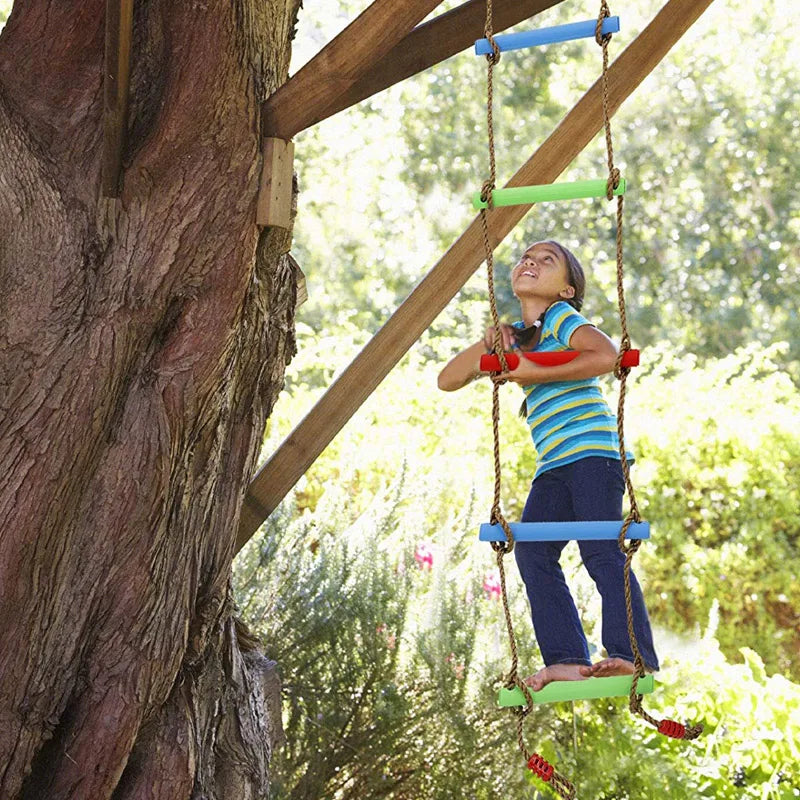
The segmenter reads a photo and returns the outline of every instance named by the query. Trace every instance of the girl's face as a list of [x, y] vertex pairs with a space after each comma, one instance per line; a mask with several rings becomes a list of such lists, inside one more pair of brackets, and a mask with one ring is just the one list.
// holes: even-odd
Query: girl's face
[[576, 293], [569, 281], [567, 260], [564, 255], [553, 245], [543, 242], [537, 242], [527, 249], [511, 272], [511, 283], [514, 294], [519, 298], [530, 296], [545, 298], [554, 302], [560, 299], [568, 299]]

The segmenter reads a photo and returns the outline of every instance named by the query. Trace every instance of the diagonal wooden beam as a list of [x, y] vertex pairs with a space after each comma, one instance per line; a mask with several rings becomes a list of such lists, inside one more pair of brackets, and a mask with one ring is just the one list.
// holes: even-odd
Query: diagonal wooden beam
[[133, 0], [106, 0], [106, 11], [104, 73], [104, 96], [102, 173], [101, 178], [103, 195], [107, 197], [118, 197], [121, 190], [122, 161], [127, 134], [129, 95], [131, 45], [133, 18]]
[[374, 0], [371, 5], [272, 95], [262, 106], [263, 134], [268, 137], [290, 140], [297, 132], [309, 126], [316, 115], [323, 113], [327, 106], [365, 74], [378, 59], [395, 45], [439, 4], [440, 0]]
[[[276, 451], [251, 482], [242, 510], [237, 540], [238, 552], [350, 418], [482, 263], [484, 256], [480, 221], [476, 218]], [[611, 66], [609, 74], [609, 109], [612, 115], [710, 4], [713, 0], [669, 0], [653, 20]], [[600, 130], [602, 123], [602, 91], [599, 79], [588, 91], [507, 185], [513, 186], [553, 182]], [[490, 240], [493, 247], [498, 245], [532, 206], [494, 208], [489, 215]]]
[[[314, 114], [307, 127], [317, 123], [359, 102], [472, 46], [475, 40], [483, 36], [485, 19], [486, 0], [470, 0], [460, 6], [416, 27], [386, 54], [375, 63], [372, 68], [324, 109]], [[494, 0], [493, 27], [495, 31], [501, 31], [558, 4], [564, 0]]]

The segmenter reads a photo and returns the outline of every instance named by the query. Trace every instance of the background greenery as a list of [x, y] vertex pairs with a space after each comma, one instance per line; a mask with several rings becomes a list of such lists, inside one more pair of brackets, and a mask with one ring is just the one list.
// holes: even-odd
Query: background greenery
[[[557, 763], [586, 799], [800, 797], [800, 597], [797, 589], [800, 475], [798, 165], [792, 149], [800, 119], [795, 81], [800, 51], [789, 29], [790, 4], [718, 0], [614, 117], [617, 160], [629, 183], [626, 232], [627, 287], [632, 335], [646, 357], [632, 379], [626, 419], [640, 503], [655, 533], [637, 557], [662, 660], [657, 692], [644, 702], [654, 715], [705, 723], [705, 734], [691, 745], [667, 741], [628, 713], [624, 700], [538, 708], [525, 723], [526, 745]], [[263, 638], [284, 675], [286, 747], [275, 763], [276, 798], [537, 798], [550, 791], [525, 774], [512, 721], [494, 709], [494, 690], [510, 663], [493, 555], [474, 541], [491, 502], [490, 392], [484, 383], [444, 396], [434, 388], [440, 366], [487, 325], [485, 276], [477, 273], [352, 420], [240, 556], [236, 583], [244, 616]], [[467, 198], [485, 175], [485, 66], [466, 52], [296, 137], [301, 196], [293, 252], [306, 272], [310, 297], [298, 315], [299, 348], [265, 441], [265, 456], [273, 450], [471, 220]], [[599, 74], [599, 51], [590, 41], [505, 55], [499, 68], [496, 107], [499, 178], [504, 182], [541, 142]], [[601, 202], [538, 206], [496, 251], [501, 304], [508, 318], [516, 312], [504, 275], [521, 245], [546, 235], [572, 247], [589, 271], [586, 314], [616, 337], [613, 213]], [[518, 517], [530, 482], [533, 457], [528, 435], [515, 414], [519, 394], [510, 387], [503, 394], [504, 509]], [[301, 14], [295, 69], [344, 26], [364, 4], [319, 0]], [[571, 545], [564, 564], [594, 650], [600, 651], [598, 598]], [[512, 559], [508, 559], [509, 594], [525, 671], [540, 666], [527, 605]], [[660, 6], [650, 0], [632, 0], [618, 9], [624, 27], [611, 46], [615, 53], [633, 39]], [[565, 179], [603, 175], [603, 142], [598, 139], [571, 165]], [[539, 26], [593, 16], [594, 12], [569, 1], [536, 20]]]

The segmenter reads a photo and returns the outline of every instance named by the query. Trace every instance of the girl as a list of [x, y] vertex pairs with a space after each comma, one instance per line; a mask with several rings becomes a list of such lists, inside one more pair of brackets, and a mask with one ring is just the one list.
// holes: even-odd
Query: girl
[[[586, 282], [582, 268], [573, 254], [555, 241], [540, 241], [529, 247], [511, 273], [511, 287], [521, 306], [521, 322], [500, 326], [504, 349], [551, 351], [576, 350], [581, 354], [565, 365], [542, 367], [522, 358], [518, 367], [499, 376], [522, 386], [526, 396], [524, 408], [537, 456], [535, 474], [521, 520], [527, 522], [622, 519], [624, 484], [615, 418], [601, 394], [597, 377], [614, 370], [618, 351], [612, 341], [580, 314]], [[513, 551], [530, 601], [533, 625], [546, 667], [525, 680], [535, 691], [555, 680], [574, 680], [634, 673], [634, 664], [627, 629], [623, 575], [624, 559], [616, 540], [578, 542], [582, 560], [602, 598], [602, 640], [608, 656], [592, 666], [585, 635], [558, 559], [567, 542], [517, 542]], [[483, 338], [456, 356], [442, 369], [437, 383], [444, 392], [458, 390], [479, 376], [479, 356], [494, 349], [494, 327], [489, 327]], [[631, 581], [634, 626], [643, 660], [650, 671], [659, 669], [650, 626], [639, 583], [632, 574]]]

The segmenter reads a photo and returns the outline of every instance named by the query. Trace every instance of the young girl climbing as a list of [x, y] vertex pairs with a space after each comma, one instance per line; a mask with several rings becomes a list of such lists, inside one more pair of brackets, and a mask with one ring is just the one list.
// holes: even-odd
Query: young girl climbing
[[[518, 383], [525, 393], [525, 411], [537, 456], [535, 472], [521, 522], [621, 520], [624, 486], [615, 416], [603, 398], [597, 377], [614, 370], [618, 351], [612, 341], [580, 314], [586, 285], [583, 269], [573, 254], [557, 242], [547, 240], [529, 246], [511, 273], [511, 287], [521, 306], [521, 321], [500, 327], [504, 350], [579, 351], [579, 355], [567, 364], [541, 367], [522, 357], [518, 367], [497, 377]], [[597, 587], [602, 599], [602, 641], [608, 657], [592, 665], [579, 616], [558, 560], [566, 542], [516, 542], [514, 553], [530, 601], [534, 629], [546, 667], [525, 680], [536, 691], [552, 681], [631, 674], [635, 671], [627, 627], [623, 573], [625, 560], [616, 540], [578, 541], [582, 561]], [[495, 330], [490, 326], [482, 339], [455, 356], [442, 370], [437, 383], [444, 392], [458, 390], [480, 376], [480, 357], [494, 348]], [[649, 621], [639, 583], [631, 574], [631, 586], [634, 626], [642, 656], [649, 671], [659, 669]]]

